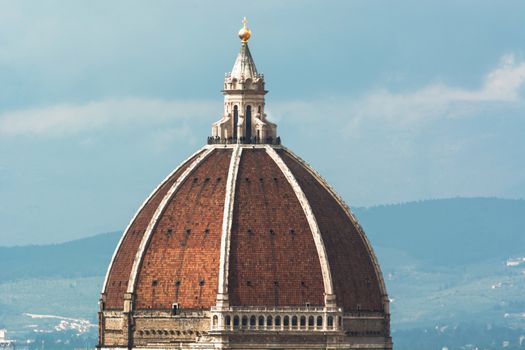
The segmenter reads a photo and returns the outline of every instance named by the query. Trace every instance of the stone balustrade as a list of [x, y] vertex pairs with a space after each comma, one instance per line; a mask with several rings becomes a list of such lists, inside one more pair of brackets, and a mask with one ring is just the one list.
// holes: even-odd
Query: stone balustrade
[[210, 331], [235, 331], [239, 330], [260, 331], [275, 331], [279, 332], [288, 331], [294, 332], [307, 331], [318, 331], [323, 332], [340, 331], [342, 327], [342, 313], [340, 309], [329, 311], [323, 307], [307, 307], [295, 308], [291, 307], [281, 308], [239, 308], [235, 307], [227, 310], [217, 310], [212, 308], [211, 312]]

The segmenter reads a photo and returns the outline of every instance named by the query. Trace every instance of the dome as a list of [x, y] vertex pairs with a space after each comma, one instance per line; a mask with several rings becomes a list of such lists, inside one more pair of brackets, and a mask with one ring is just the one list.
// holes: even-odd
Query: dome
[[378, 262], [364, 232], [348, 207], [329, 185], [307, 163], [281, 144], [276, 125], [268, 120], [265, 109], [264, 75], [257, 73], [247, 42], [243, 42], [234, 67], [224, 80], [224, 110], [218, 121], [212, 124], [212, 133], [204, 146], [167, 176], [144, 202], [126, 228], [111, 260], [102, 289], [99, 316], [99, 349], [312, 349], [345, 348], [391, 349], [389, 301]]
[[216, 305], [218, 293], [225, 293], [230, 306], [321, 306], [333, 302], [344, 311], [383, 311], [385, 292], [377, 262], [365, 235], [348, 208], [320, 176], [288, 149], [278, 145], [209, 145], [181, 165], [161, 183], [140, 209], [124, 234], [110, 268], [105, 289], [105, 309], [123, 310], [126, 293], [134, 293], [134, 309], [170, 309], [175, 302], [180, 309], [210, 308]]

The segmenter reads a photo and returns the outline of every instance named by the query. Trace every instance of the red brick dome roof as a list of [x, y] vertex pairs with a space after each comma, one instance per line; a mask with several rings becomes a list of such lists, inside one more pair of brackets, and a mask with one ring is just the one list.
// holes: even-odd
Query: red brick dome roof
[[221, 302], [234, 306], [259, 306], [278, 307], [334, 304], [346, 311], [358, 310], [383, 311], [388, 301], [379, 266], [365, 235], [348, 208], [318, 174], [286, 148], [276, 145], [208, 145], [187, 160], [167, 177], [146, 200], [126, 229], [112, 259], [103, 287], [102, 298], [104, 310], [123, 310], [126, 298], [132, 301], [134, 309], [170, 309], [175, 302], [181, 309], [210, 308]]

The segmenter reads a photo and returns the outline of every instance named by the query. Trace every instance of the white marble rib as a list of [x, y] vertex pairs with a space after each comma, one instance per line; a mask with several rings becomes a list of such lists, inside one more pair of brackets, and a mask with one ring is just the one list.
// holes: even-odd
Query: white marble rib
[[302, 189], [294, 176], [282, 159], [272, 147], [267, 146], [266, 149], [267, 154], [272, 158], [286, 178], [294, 191], [299, 201], [306, 216], [316, 247], [320, 262], [322, 273], [325, 292], [325, 295], [332, 296], [334, 295], [333, 289], [333, 285], [329, 263], [327, 257], [326, 250], [317, 221], [310, 205]]
[[228, 306], [228, 276], [229, 262], [230, 242], [234, 203], [236, 182], [241, 155], [243, 147], [236, 145], [233, 150], [232, 156], [230, 162], [226, 187], [225, 202], [224, 206], [221, 239], [220, 264], [217, 299], [217, 307], [219, 308]]
[[112, 256], [111, 260], [106, 273], [101, 292], [104, 293], [106, 289], [109, 276], [112, 267], [117, 254], [124, 239], [124, 238], [128, 233], [128, 231], [138, 215], [144, 207], [158, 190], [176, 173], [179, 169], [191, 159], [201, 152], [205, 149], [205, 147], [200, 149], [196, 152], [186, 159], [167, 176], [150, 194], [142, 204], [133, 217], [130, 221], [124, 232], [121, 237]]
[[376, 274], [380, 283], [380, 290], [383, 297], [386, 298], [387, 294], [382, 272], [375, 253], [363, 229], [349, 207], [346, 203], [329, 184], [325, 181], [323, 177], [319, 174], [307, 163], [305, 161], [288, 149], [283, 147], [284, 150], [302, 165], [322, 185], [344, 209], [351, 222], [355, 225], [358, 233], [363, 240], [370, 256], [371, 256]]
[[139, 248], [134, 259], [133, 266], [130, 275], [127, 292], [132, 293], [134, 292], [139, 268], [142, 262], [145, 249], [151, 237], [152, 233], [157, 225], [161, 215], [164, 211], [169, 201], [186, 179], [193, 171], [210, 153], [214, 151], [214, 147], [208, 148], [195, 159], [191, 164], [181, 175], [168, 191], [157, 208], [152, 218], [149, 223], [139, 246]]

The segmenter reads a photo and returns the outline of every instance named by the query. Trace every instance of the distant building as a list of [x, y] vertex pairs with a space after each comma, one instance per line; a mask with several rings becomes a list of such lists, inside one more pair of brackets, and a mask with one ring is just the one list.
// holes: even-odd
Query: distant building
[[251, 33], [245, 25], [238, 34], [243, 42], [231, 73], [226, 75], [224, 83], [224, 111], [219, 121], [213, 124], [208, 143], [169, 175], [146, 200], [126, 229], [111, 261], [101, 294], [99, 318], [99, 349], [391, 349], [389, 302], [381, 271], [369, 241], [347, 205], [309, 165], [281, 144], [276, 125], [268, 120], [265, 111], [265, 77], [258, 73], [247, 44]]
[[15, 347], [15, 341], [13, 340], [9, 340], [7, 336], [7, 330], [5, 329], [0, 329], [0, 348], [3, 349], [11, 349]]

